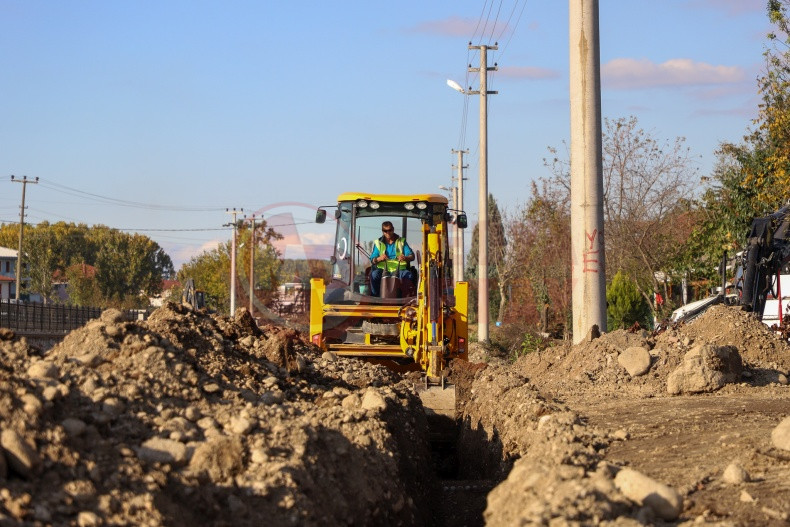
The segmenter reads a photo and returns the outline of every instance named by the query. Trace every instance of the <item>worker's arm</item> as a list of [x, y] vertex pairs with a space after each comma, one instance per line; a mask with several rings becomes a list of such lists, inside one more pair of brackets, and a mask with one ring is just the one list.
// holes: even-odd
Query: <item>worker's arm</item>
[[379, 260], [379, 251], [378, 246], [374, 246], [374, 248], [370, 256], [370, 259], [371, 263], [376, 264]]
[[403, 254], [397, 258], [399, 261], [403, 261], [410, 262], [414, 260], [415, 256], [413, 252], [409, 246], [408, 243], [404, 242], [403, 250]]

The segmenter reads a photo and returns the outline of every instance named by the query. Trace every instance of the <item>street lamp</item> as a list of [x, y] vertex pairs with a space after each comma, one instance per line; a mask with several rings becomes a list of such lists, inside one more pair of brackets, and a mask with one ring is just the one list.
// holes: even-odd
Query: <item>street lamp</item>
[[448, 86], [449, 86], [455, 90], [463, 94], [467, 94], [467, 91], [459, 84], [456, 81], [449, 79], [446, 82]]

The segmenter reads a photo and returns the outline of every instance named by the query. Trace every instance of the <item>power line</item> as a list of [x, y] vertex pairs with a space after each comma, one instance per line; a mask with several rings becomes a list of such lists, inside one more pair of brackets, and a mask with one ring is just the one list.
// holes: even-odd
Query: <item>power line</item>
[[187, 207], [172, 205], [165, 205], [149, 203], [120, 199], [84, 191], [46, 180], [40, 179], [41, 186], [61, 193], [78, 197], [87, 197], [102, 203], [125, 207], [146, 209], [147, 210], [154, 210], [178, 212], [199, 212], [220, 211], [224, 209], [220, 207]]

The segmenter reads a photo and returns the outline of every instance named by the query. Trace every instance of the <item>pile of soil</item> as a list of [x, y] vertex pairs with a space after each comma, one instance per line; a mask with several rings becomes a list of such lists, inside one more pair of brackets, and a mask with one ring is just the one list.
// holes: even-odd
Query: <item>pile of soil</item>
[[114, 309], [72, 333], [45, 355], [7, 332], [0, 336], [0, 410], [2, 433], [0, 464], [0, 524], [145, 525], [274, 525], [365, 524], [409, 525], [433, 523], [430, 499], [437, 486], [432, 473], [423, 410], [410, 384], [381, 367], [321, 353], [293, 331], [274, 327], [258, 329], [243, 309], [233, 318], [206, 315], [168, 304], [144, 322], [128, 322]]
[[[721, 305], [713, 307], [688, 324], [680, 324], [656, 335], [641, 330], [634, 332], [616, 330], [591, 341], [572, 345], [564, 343], [519, 358], [514, 365], [515, 370], [526, 377], [544, 393], [566, 400], [582, 397], [621, 398], [667, 396], [667, 378], [679, 365], [688, 351], [697, 345], [733, 346], [738, 350], [744, 365], [743, 381], [751, 386], [778, 383], [786, 384], [790, 363], [790, 345], [750, 314], [735, 307]], [[632, 347], [642, 347], [650, 353], [650, 368], [645, 374], [632, 377], [618, 361], [620, 354]]]

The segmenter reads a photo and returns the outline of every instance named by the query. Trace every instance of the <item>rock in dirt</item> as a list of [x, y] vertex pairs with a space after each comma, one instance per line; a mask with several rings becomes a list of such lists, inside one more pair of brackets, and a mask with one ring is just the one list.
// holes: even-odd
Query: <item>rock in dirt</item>
[[25, 478], [30, 478], [40, 463], [40, 459], [35, 447], [30, 444], [24, 437], [14, 430], [6, 429], [0, 433], [0, 445], [5, 453], [5, 456], [9, 466], [14, 472]]
[[647, 348], [641, 347], [630, 347], [618, 356], [618, 362], [628, 373], [632, 377], [636, 377], [647, 373], [650, 368], [651, 362], [651, 356]]
[[747, 471], [739, 463], [733, 462], [727, 466], [722, 475], [722, 480], [726, 483], [733, 485], [738, 485], [750, 481], [750, 477]]
[[790, 417], [786, 417], [778, 426], [774, 428], [771, 434], [771, 440], [774, 447], [784, 450], [790, 451]]
[[657, 516], [665, 520], [671, 521], [677, 518], [682, 510], [683, 500], [679, 493], [670, 487], [651, 478], [635, 470], [628, 468], [624, 468], [619, 471], [614, 479], [615, 486], [628, 498], [640, 504], [650, 507]]
[[174, 440], [159, 438], [152, 438], [142, 443], [138, 451], [138, 457], [143, 461], [147, 463], [155, 463], [182, 464], [186, 458], [186, 448], [184, 444]]
[[732, 346], [716, 346], [708, 344], [703, 344], [696, 346], [686, 353], [680, 366], [670, 374], [667, 380], [667, 391], [671, 394], [712, 392], [718, 390], [726, 384], [739, 381], [742, 370], [741, 358], [736, 348]]

